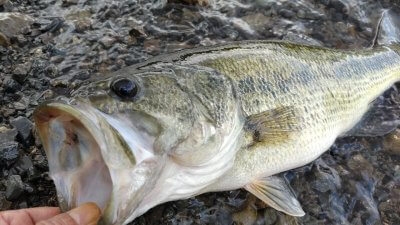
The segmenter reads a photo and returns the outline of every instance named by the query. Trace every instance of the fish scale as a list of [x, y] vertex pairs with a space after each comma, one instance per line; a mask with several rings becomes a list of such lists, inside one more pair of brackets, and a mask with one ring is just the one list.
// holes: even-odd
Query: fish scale
[[370, 103], [390, 86], [400, 78], [400, 58], [395, 47], [382, 47], [357, 51], [334, 50], [308, 46], [297, 46], [289, 43], [277, 42], [270, 43], [241, 45], [241, 48], [227, 50], [205, 55], [198, 53], [186, 58], [185, 64], [194, 63], [213, 68], [224, 75], [230, 77], [235, 85], [238, 98], [245, 116], [250, 117], [279, 107], [286, 106], [295, 107], [298, 111], [300, 131], [294, 131], [293, 138], [274, 145], [265, 144], [254, 149], [245, 147], [238, 152], [234, 168], [216, 184], [210, 190], [229, 190], [241, 187], [258, 177], [271, 175], [301, 166], [310, 162], [319, 156], [331, 146], [336, 138], [353, 127], [367, 110]]
[[[272, 207], [293, 216], [301, 216], [305, 214], [295, 196], [280, 178], [273, 175], [310, 163], [330, 147], [337, 137], [346, 134], [354, 127], [359, 128], [358, 123], [369, 108], [371, 102], [400, 78], [400, 65], [399, 46], [393, 45], [361, 50], [339, 50], [275, 41], [251, 41], [192, 49], [157, 57], [84, 84], [72, 94], [72, 98], [67, 101], [45, 103], [35, 111], [34, 116], [43, 145], [49, 157], [51, 175], [57, 185], [57, 189], [65, 201], [60, 203], [65, 209], [76, 205], [85, 200], [95, 201], [104, 211], [102, 221], [106, 224], [126, 224], [153, 207], [164, 202], [187, 198], [206, 192], [244, 188]], [[85, 160], [77, 161], [72, 153], [88, 152], [97, 156]], [[137, 87], [126, 95], [113, 85], [117, 83]], [[64, 143], [75, 136], [86, 145], [70, 143], [67, 147]], [[91, 186], [98, 186], [98, 191], [92, 196], [86, 193]], [[67, 181], [61, 174], [66, 174], [73, 179]], [[76, 201], [71, 193], [80, 197]], [[71, 173], [76, 169], [83, 173]], [[61, 152], [68, 157], [59, 157]], [[90, 176], [95, 170], [97, 176]], [[49, 145], [49, 140], [57, 144]], [[72, 151], [62, 151], [65, 147]], [[82, 186], [78, 181], [86, 181]], [[382, 130], [374, 129], [378, 134]], [[384, 131], [391, 130], [384, 126]]]

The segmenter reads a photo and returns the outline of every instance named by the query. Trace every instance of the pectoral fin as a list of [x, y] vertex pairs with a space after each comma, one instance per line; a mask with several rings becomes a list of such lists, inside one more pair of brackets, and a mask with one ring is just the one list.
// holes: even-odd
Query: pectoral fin
[[282, 178], [271, 176], [255, 180], [255, 181], [245, 186], [244, 188], [251, 193], [257, 197], [276, 210], [281, 211], [289, 215], [294, 216], [304, 216], [305, 214], [302, 208], [295, 195], [291, 189]]
[[262, 142], [269, 145], [274, 144], [279, 144], [283, 142], [288, 141], [293, 135], [297, 131], [301, 131], [301, 120], [299, 116], [300, 112], [294, 107], [288, 106], [284, 106], [269, 110], [262, 113], [250, 116], [246, 125], [247, 130], [254, 133], [254, 142]]

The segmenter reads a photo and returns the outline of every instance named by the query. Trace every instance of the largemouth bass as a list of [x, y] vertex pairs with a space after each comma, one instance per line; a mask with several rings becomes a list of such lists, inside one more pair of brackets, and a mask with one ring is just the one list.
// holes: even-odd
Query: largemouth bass
[[294, 216], [303, 216], [304, 212], [292, 191], [284, 181], [272, 175], [310, 163], [328, 149], [338, 137], [344, 135], [356, 125], [367, 111], [371, 103], [384, 91], [400, 79], [400, 63], [399, 46], [393, 45], [361, 50], [338, 50], [281, 42], [255, 41], [192, 49], [153, 58], [143, 63], [120, 70], [108, 76], [84, 84], [73, 92], [69, 98], [62, 98], [42, 105], [34, 112], [34, 119], [49, 161], [50, 173], [58, 191], [61, 206], [66, 209], [88, 201], [96, 202], [102, 210], [104, 224], [126, 224], [155, 206], [164, 202], [187, 198], [206, 192], [230, 190], [244, 188], [274, 208]]

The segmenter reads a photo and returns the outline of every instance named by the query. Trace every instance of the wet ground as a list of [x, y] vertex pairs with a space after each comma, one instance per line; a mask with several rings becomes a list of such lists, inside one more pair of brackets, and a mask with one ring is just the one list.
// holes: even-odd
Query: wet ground
[[[201, 1], [203, 6], [184, 4], [179, 1], [155, 0], [142, 1], [132, 0], [111, 1], [106, 0], [0, 0], [0, 210], [50, 205], [57, 205], [55, 189], [47, 173], [47, 162], [42, 148], [36, 136], [31, 119], [32, 111], [39, 103], [59, 95], [67, 95], [76, 85], [90, 77], [99, 76], [142, 61], [152, 56], [181, 49], [218, 43], [250, 39], [280, 39], [338, 48], [361, 48], [372, 46], [378, 21], [383, 9], [397, 8], [400, 4], [393, 0], [318, 0], [286, 1], [258, 0], [227, 1], [217, 0]], [[305, 217], [296, 219], [284, 215], [268, 207], [251, 195], [241, 190], [221, 193], [209, 193], [191, 199], [167, 203], [157, 207], [135, 220], [132, 224], [313, 224], [400, 224], [400, 130], [383, 137], [348, 137], [337, 140], [334, 146], [317, 160], [309, 165], [282, 174], [293, 187], [306, 213]], [[400, 95], [397, 88], [393, 87], [382, 96], [378, 105], [393, 106], [400, 104]]]

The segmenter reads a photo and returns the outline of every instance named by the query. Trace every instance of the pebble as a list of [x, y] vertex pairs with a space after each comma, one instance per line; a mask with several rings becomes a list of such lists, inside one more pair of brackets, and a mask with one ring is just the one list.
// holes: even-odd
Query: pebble
[[21, 13], [15, 12], [3, 12], [5, 13], [0, 13], [0, 32], [4, 34], [6, 37], [10, 38], [16, 35], [21, 33], [25, 33], [27, 29], [29, 29], [30, 25], [34, 22], [33, 18], [27, 15]]
[[0, 142], [7, 142], [14, 141], [18, 133], [18, 131], [14, 128], [12, 129], [2, 126], [0, 128]]
[[178, 2], [190, 4], [204, 6], [208, 6], [210, 2], [209, 0], [169, 0], [169, 2]]
[[28, 118], [20, 116], [19, 117], [11, 120], [10, 123], [13, 127], [17, 129], [18, 133], [18, 135], [17, 137], [23, 144], [28, 145], [31, 141], [32, 135], [32, 131], [33, 125], [31, 121]]
[[8, 201], [5, 196], [5, 193], [0, 191], [0, 211], [4, 210], [8, 210], [11, 207], [12, 203], [13, 202]]
[[13, 79], [9, 77], [6, 77], [3, 81], [3, 86], [5, 90], [5, 92], [12, 93], [14, 93], [20, 90], [21, 90], [22, 87], [21, 86], [18, 82]]
[[10, 201], [15, 200], [19, 197], [20, 197], [24, 190], [24, 185], [20, 176], [21, 175], [10, 175], [6, 181], [6, 191], [5, 195], [6, 199]]
[[99, 40], [99, 41], [104, 47], [108, 49], [109, 48], [114, 44], [116, 40], [112, 37], [108, 36], [104, 36], [104, 37]]
[[253, 14], [247, 15], [241, 18], [243, 20], [248, 24], [254, 29], [257, 30], [261, 30], [265, 28], [268, 22], [269, 18], [264, 15], [265, 14], [259, 13], [255, 13]]
[[7, 47], [11, 45], [9, 38], [2, 33], [0, 31], [0, 45], [4, 47]]
[[6, 4], [7, 2], [8, 4], [8, 0], [0, 0], [0, 6], [2, 6]]
[[25, 156], [24, 154], [18, 162], [17, 166], [21, 169], [23, 170], [21, 171], [28, 171], [28, 170], [33, 168], [33, 163], [30, 157], [26, 155]]
[[5, 166], [8, 167], [17, 161], [19, 154], [18, 143], [14, 141], [10, 141], [4, 142], [3, 141], [2, 139], [0, 142], [0, 168], [2, 164], [3, 165], [7, 165]]
[[47, 161], [45, 157], [41, 155], [37, 155], [33, 157], [33, 161], [34, 165], [41, 169], [46, 169], [48, 168]]
[[62, 5], [63, 7], [67, 7], [72, 5], [76, 5], [79, 1], [80, 0], [62, 0]]
[[160, 48], [160, 40], [156, 39], [151, 39], [153, 40], [145, 40], [144, 43], [144, 49], [148, 52], [154, 54], [158, 52], [159, 52]]
[[50, 65], [46, 67], [44, 71], [45, 71], [46, 76], [50, 78], [54, 78], [58, 77], [59, 73], [58, 69], [54, 64], [50, 64]]
[[287, 9], [281, 9], [280, 11], [279, 9], [279, 14], [286, 18], [291, 18], [296, 14], [292, 11]]
[[28, 208], [28, 205], [26, 201], [22, 201], [24, 202], [19, 203], [19, 208], [21, 209]]
[[383, 144], [384, 144], [384, 149], [389, 152], [398, 155], [400, 155], [400, 129], [398, 129], [393, 132], [385, 137]]
[[16, 65], [16, 66], [13, 72], [13, 76], [12, 74], [13, 79], [17, 81], [22, 84], [26, 79], [28, 74], [31, 69], [32, 64], [31, 62], [27, 62], [22, 64]]

